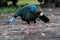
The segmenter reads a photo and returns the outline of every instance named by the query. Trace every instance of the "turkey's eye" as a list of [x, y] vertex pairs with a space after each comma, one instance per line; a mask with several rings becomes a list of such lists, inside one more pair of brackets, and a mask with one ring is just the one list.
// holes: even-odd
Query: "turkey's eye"
[[41, 12], [42, 11], [36, 11], [35, 14], [39, 15]]

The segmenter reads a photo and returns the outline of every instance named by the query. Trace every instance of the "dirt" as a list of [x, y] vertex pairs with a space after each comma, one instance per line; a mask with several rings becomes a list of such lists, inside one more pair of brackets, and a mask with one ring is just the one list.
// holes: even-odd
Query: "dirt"
[[30, 27], [29, 31], [30, 29], [30, 34], [29, 35], [25, 35], [21, 32], [27, 29], [25, 28], [28, 26], [26, 22], [22, 21], [20, 17], [18, 17], [14, 23], [10, 25], [9, 26], [4, 23], [8, 22], [6, 21], [11, 18], [15, 13], [5, 14], [0, 14], [0, 40], [60, 40], [60, 8], [55, 8], [49, 9], [51, 8], [46, 9], [45, 7], [44, 11], [45, 15], [49, 17], [50, 21], [49, 23], [44, 23], [44, 22], [40, 20], [40, 22], [37, 18], [36, 22], [37, 20], [37, 26], [36, 30], [37, 28], [37, 33], [36, 34], [32, 34], [33, 29], [34, 25], [35, 24], [31, 23]]

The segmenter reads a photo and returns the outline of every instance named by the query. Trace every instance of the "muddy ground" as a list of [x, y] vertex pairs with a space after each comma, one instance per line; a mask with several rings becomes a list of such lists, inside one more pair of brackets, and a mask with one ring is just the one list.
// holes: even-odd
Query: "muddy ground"
[[7, 20], [11, 18], [15, 13], [5, 14], [1, 13], [3, 14], [0, 14], [0, 40], [60, 40], [60, 8], [51, 8], [53, 9], [47, 8], [49, 9], [44, 8], [44, 11], [45, 15], [49, 17], [50, 21], [49, 23], [44, 23], [44, 22], [40, 20], [40, 22], [37, 18], [36, 22], [37, 20], [37, 26], [36, 30], [37, 28], [37, 33], [36, 34], [32, 34], [34, 24], [33, 26], [33, 23], [31, 23], [30, 27], [29, 31], [30, 29], [30, 34], [29, 35], [25, 35], [21, 32], [25, 30], [26, 30], [27, 24], [27, 23], [21, 20], [20, 17], [17, 18], [15, 22], [11, 25], [7, 26], [9, 25], [5, 25], [5, 24], [7, 21]]

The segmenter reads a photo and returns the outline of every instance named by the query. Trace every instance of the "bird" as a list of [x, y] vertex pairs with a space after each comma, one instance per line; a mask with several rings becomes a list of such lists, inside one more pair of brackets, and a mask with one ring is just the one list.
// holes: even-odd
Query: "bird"
[[[26, 5], [24, 6], [15, 13], [11, 19], [9, 19], [9, 22], [8, 20], [7, 25], [11, 24], [15, 21], [18, 16], [20, 16], [22, 20], [28, 23], [27, 32], [26, 30], [25, 34], [29, 34], [29, 30], [28, 29], [31, 21], [35, 22], [34, 23], [34, 27], [36, 28], [35, 24], [36, 26], [36, 19], [38, 18], [46, 23], [49, 22], [50, 19], [46, 16], [44, 14], [39, 6], [35, 5]], [[36, 29], [34, 29], [33, 33], [36, 33]]]

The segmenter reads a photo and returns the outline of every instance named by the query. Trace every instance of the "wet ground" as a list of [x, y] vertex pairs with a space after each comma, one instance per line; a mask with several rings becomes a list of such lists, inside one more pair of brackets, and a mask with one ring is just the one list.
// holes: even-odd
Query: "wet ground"
[[10, 26], [3, 24], [6, 23], [7, 20], [11, 18], [14, 14], [15, 13], [5, 14], [0, 14], [0, 40], [60, 40], [60, 8], [52, 8], [54, 9], [47, 8], [49, 9], [44, 9], [44, 11], [45, 15], [49, 17], [50, 21], [49, 23], [44, 23], [44, 22], [40, 20], [40, 22], [37, 18], [36, 22], [37, 20], [37, 26], [36, 30], [37, 28], [37, 33], [36, 34], [32, 34], [33, 28], [34, 26], [32, 22], [30, 26], [30, 27], [29, 31], [30, 29], [30, 34], [29, 35], [25, 35], [21, 32], [25, 30], [26, 30], [27, 24], [27, 23], [21, 20], [20, 17], [17, 18], [15, 22], [11, 25], [8, 25]]

